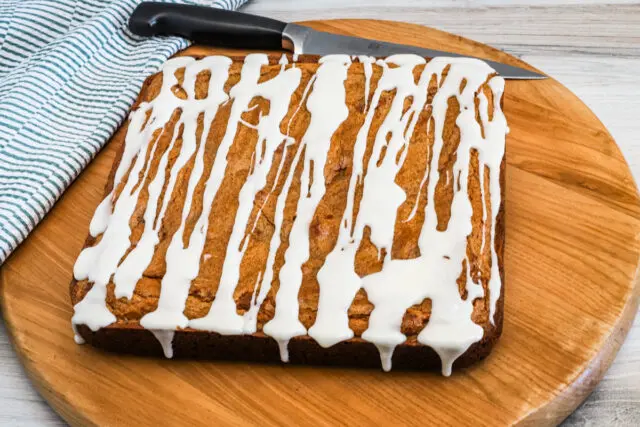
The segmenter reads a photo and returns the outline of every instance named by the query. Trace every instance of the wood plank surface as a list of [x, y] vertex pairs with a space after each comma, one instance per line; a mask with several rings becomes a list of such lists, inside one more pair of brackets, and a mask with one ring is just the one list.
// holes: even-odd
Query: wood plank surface
[[[640, 5], [635, 1], [507, 1], [488, 0], [469, 2], [442, 0], [422, 3], [406, 0], [396, 1], [394, 7], [385, 6], [389, 2], [357, 0], [350, 2], [332, 0], [314, 1], [255, 0], [244, 10], [286, 20], [340, 17], [381, 17], [418, 23], [459, 33], [510, 51], [557, 78], [582, 99], [608, 127], [624, 153], [636, 178], [640, 176], [640, 146], [636, 142], [640, 126], [636, 117], [640, 107], [637, 91], [640, 86]], [[640, 420], [640, 322], [637, 318], [627, 340], [607, 375], [587, 402], [566, 421], [566, 425], [638, 425]], [[0, 424], [21, 424], [54, 425], [63, 423], [41, 400], [26, 379], [12, 349], [8, 348], [6, 333], [0, 328]]]

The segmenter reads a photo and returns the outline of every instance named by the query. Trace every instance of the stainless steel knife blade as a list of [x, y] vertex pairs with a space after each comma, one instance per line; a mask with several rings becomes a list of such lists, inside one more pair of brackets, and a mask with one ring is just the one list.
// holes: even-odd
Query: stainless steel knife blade
[[[380, 57], [408, 53], [431, 58], [436, 56], [457, 57], [469, 56], [454, 53], [386, 42], [349, 36], [344, 36], [315, 30], [311, 28], [296, 24], [288, 23], [285, 27], [283, 33], [283, 47], [298, 54], [314, 54], [318, 55], [335, 54], [366, 55]], [[479, 58], [486, 62], [498, 72], [504, 79], [545, 79], [547, 76], [521, 68], [497, 62]]]
[[[145, 1], [136, 7], [129, 20], [129, 29], [135, 34], [142, 36], [167, 35], [179, 35], [197, 42], [224, 47], [275, 50], [283, 48], [299, 54], [303, 53], [320, 55], [333, 54], [365, 55], [383, 57], [395, 54], [410, 53], [429, 58], [440, 56], [459, 57], [463, 55], [442, 51], [329, 33], [318, 31], [302, 25], [287, 23], [264, 17], [202, 6], [179, 4], [171, 4]], [[545, 79], [544, 75], [524, 69], [492, 61], [484, 60], [506, 79]]]

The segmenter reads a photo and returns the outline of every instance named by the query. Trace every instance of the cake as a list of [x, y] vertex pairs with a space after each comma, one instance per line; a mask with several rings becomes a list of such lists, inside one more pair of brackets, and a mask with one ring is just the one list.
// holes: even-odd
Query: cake
[[415, 368], [441, 367], [443, 375], [451, 375], [452, 366], [466, 366], [486, 356], [502, 332], [503, 305], [504, 189], [506, 120], [502, 111], [503, 79], [483, 61], [467, 58], [425, 58], [399, 54], [383, 59], [334, 55], [324, 57], [253, 54], [242, 57], [178, 57], [167, 61], [160, 72], [147, 79], [129, 117], [111, 142], [120, 146], [103, 198], [91, 220], [89, 237], [75, 264], [71, 292], [75, 340], [113, 351], [183, 357], [346, 365]]

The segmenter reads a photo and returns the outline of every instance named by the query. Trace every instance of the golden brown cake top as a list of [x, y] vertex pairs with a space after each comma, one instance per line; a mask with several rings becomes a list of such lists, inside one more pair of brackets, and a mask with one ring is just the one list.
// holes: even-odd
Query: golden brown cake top
[[289, 339], [307, 334], [325, 347], [357, 336], [378, 346], [384, 368], [389, 370], [394, 347], [409, 340], [433, 347], [443, 360], [443, 370], [447, 375], [454, 360], [481, 337], [492, 320], [501, 287], [495, 243], [496, 221], [501, 202], [500, 177], [507, 126], [500, 106], [505, 82], [484, 61], [462, 58], [436, 58], [428, 61], [413, 55], [398, 55], [382, 60], [334, 55], [312, 61], [270, 63], [266, 55], [254, 54], [237, 63], [223, 56], [171, 59], [151, 82], [129, 120], [123, 151], [114, 175], [110, 193], [98, 207], [89, 231], [95, 239], [80, 255], [73, 271], [84, 293], [75, 308], [74, 325], [85, 324], [94, 330], [118, 322], [136, 322], [165, 339], [178, 327], [237, 335], [261, 332], [277, 340], [284, 360]]

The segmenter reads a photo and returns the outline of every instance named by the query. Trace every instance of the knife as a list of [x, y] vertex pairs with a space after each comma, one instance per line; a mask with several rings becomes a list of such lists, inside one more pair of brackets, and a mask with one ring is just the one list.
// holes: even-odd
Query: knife
[[[230, 48], [279, 50], [283, 48], [297, 54], [315, 54], [319, 55], [334, 54], [364, 55], [383, 57], [395, 54], [414, 54], [429, 58], [439, 56], [460, 57], [465, 55], [442, 51], [342, 35], [318, 31], [302, 25], [287, 23], [264, 17], [203, 6], [154, 2], [144, 2], [137, 6], [130, 18], [128, 27], [132, 33], [141, 36], [176, 35], [184, 37], [198, 43]], [[543, 79], [547, 76], [535, 72], [501, 63], [482, 59], [506, 79]]]

